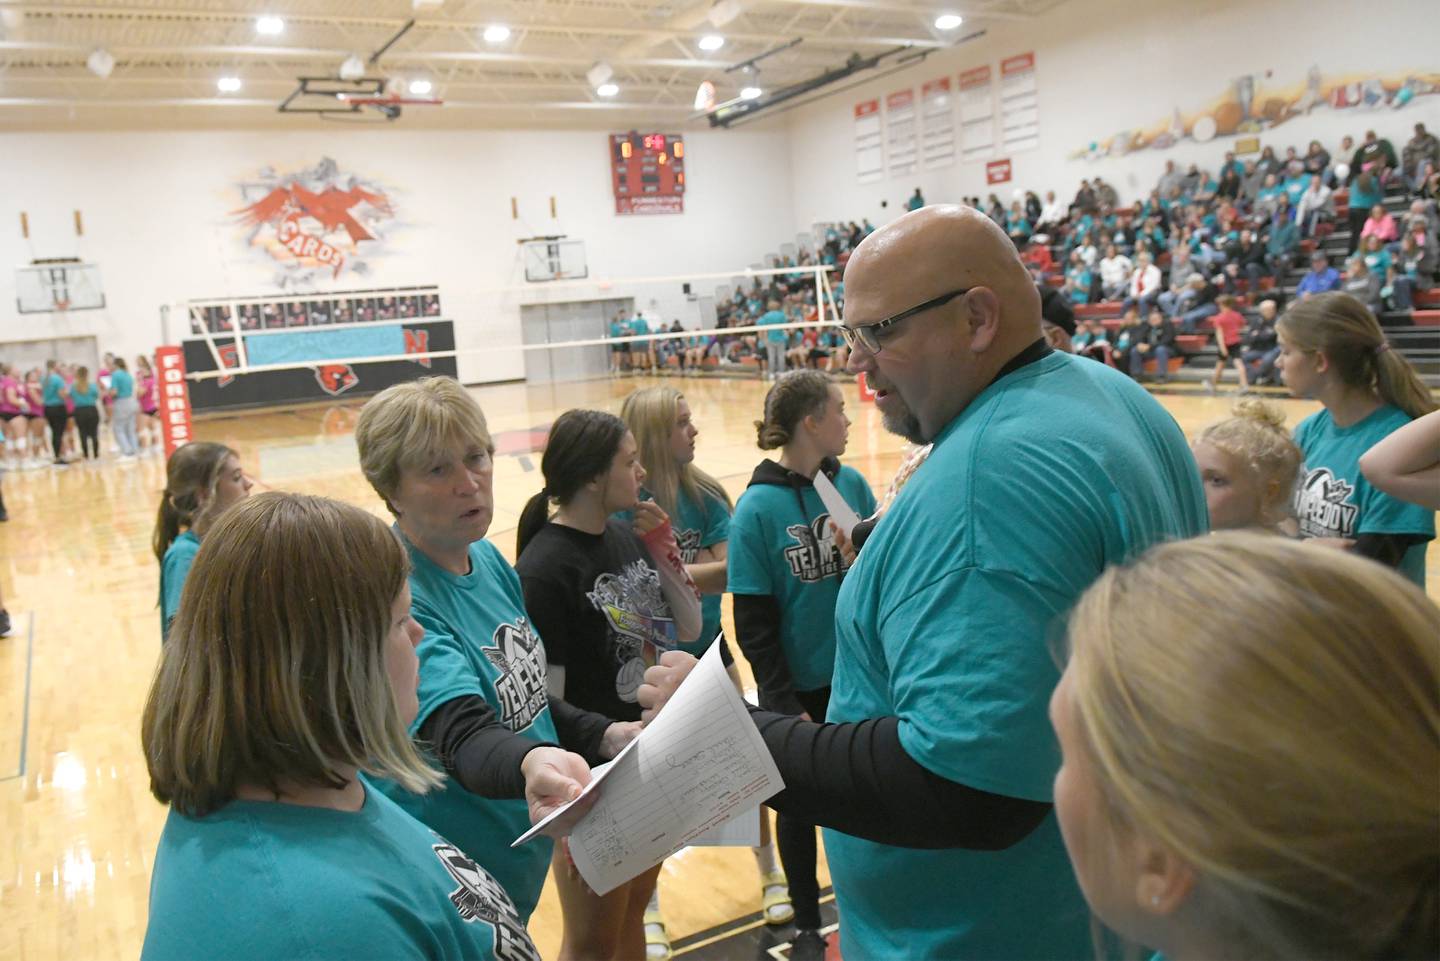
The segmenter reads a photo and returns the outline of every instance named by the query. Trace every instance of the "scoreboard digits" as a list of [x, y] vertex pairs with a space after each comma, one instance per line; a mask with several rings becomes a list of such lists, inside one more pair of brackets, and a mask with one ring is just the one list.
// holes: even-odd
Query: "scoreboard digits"
[[685, 155], [683, 138], [677, 134], [652, 133], [642, 134], [633, 132], [609, 135], [612, 182], [616, 204], [616, 213], [621, 215], [682, 213], [686, 179], [684, 159]]

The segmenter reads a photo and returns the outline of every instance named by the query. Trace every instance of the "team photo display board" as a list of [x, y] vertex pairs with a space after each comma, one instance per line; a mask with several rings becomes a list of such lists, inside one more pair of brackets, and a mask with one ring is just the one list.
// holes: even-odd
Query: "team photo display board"
[[676, 134], [631, 132], [609, 135], [609, 141], [612, 181], [617, 215], [679, 214], [684, 212], [685, 172], [685, 147], [682, 135]]

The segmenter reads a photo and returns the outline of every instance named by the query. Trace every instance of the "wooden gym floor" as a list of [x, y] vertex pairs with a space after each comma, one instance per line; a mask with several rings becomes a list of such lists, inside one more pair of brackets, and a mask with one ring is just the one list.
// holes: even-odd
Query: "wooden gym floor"
[[[146, 924], [149, 869], [165, 810], [151, 798], [139, 749], [138, 720], [159, 649], [157, 565], [148, 545], [164, 471], [160, 457], [130, 463], [4, 474], [3, 489], [11, 520], [0, 526], [0, 587], [15, 624], [13, 636], [0, 641], [0, 902], [0, 957], [27, 960], [137, 957]], [[387, 516], [358, 470], [352, 434], [360, 402], [208, 417], [197, 422], [197, 437], [235, 446], [260, 489], [294, 490], [340, 498]], [[552, 417], [572, 406], [593, 406], [617, 411], [627, 392], [660, 379], [628, 378], [539, 387], [515, 384], [475, 388], [499, 447], [496, 471], [496, 516], [490, 537], [513, 560], [515, 523], [523, 503], [541, 486], [536, 449]], [[677, 940], [750, 914], [759, 908], [758, 877], [748, 850], [710, 849], [684, 851], [668, 862], [660, 883], [671, 936]], [[759, 457], [753, 429], [765, 388], [754, 380], [671, 379], [689, 398], [700, 433], [698, 462], [738, 497]], [[847, 460], [882, 493], [899, 461], [903, 442], [883, 430], [878, 413], [845, 387], [853, 424]], [[1160, 397], [1188, 434], [1226, 413], [1230, 398], [1173, 393]], [[553, 957], [559, 942], [560, 914], [553, 890], [548, 887], [531, 927], [543, 955]], [[1440, 548], [1431, 546], [1429, 593], [1440, 597]], [[1292, 424], [1315, 409], [1314, 403], [1284, 400]]]

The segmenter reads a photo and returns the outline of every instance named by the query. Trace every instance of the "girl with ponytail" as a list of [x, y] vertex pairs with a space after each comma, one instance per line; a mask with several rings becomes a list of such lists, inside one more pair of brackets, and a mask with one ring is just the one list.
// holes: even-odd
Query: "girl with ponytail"
[[169, 627], [178, 610], [183, 586], [206, 531], [225, 509], [248, 496], [253, 485], [241, 466], [237, 452], [227, 446], [209, 442], [192, 442], [177, 449], [168, 460], [166, 488], [162, 493], [151, 546], [161, 566], [160, 601], [162, 612], [162, 642], [168, 635]]
[[[640, 499], [646, 472], [639, 459], [636, 439], [619, 417], [595, 410], [568, 410], [552, 426], [541, 464], [545, 487], [524, 507], [517, 530], [517, 562], [526, 608], [545, 643], [551, 696], [618, 721], [639, 721], [641, 710], [636, 697], [645, 670], [663, 652], [696, 640], [701, 630], [701, 599], [682, 561], [668, 515], [653, 501]], [[647, 956], [642, 918], [661, 866], [657, 866], [602, 897], [594, 895], [579, 879], [563, 844], [557, 845], [553, 868], [564, 916], [561, 958], [639, 959]], [[622, 510], [634, 513], [633, 523], [611, 517]]]
[[1294, 435], [1306, 461], [1296, 499], [1296, 513], [1302, 538], [1321, 538], [1392, 566], [1416, 583], [1424, 586], [1426, 544], [1435, 538], [1434, 512], [1399, 500], [1373, 486], [1360, 471], [1359, 459], [1371, 446], [1412, 420], [1437, 409], [1435, 402], [1408, 362], [1390, 347], [1373, 313], [1349, 294], [1334, 292], [1315, 296], [1292, 306], [1276, 325], [1281, 351], [1276, 364], [1286, 385], [1294, 395], [1318, 400], [1325, 408], [1300, 423]]

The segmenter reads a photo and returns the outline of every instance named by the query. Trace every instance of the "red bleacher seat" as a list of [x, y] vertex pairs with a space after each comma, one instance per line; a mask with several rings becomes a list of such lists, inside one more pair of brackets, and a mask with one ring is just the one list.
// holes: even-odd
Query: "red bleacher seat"
[[1416, 290], [1413, 295], [1414, 303], [1417, 307], [1426, 307], [1432, 305], [1440, 305], [1440, 287], [1435, 287], [1428, 290]]
[[1440, 309], [1432, 310], [1417, 310], [1412, 312], [1412, 321], [1416, 326], [1435, 327], [1440, 327]]
[[1094, 318], [1117, 317], [1121, 314], [1121, 304], [1117, 302], [1102, 302], [1093, 304], [1077, 304], [1074, 308], [1076, 316], [1082, 318]]
[[1263, 276], [1259, 280], [1259, 287], [1261, 291], [1269, 291], [1274, 289], [1275, 285], [1275, 278]]
[[[1178, 370], [1184, 365], [1185, 361], [1184, 357], [1172, 356], [1167, 360], [1167, 371], [1172, 374]], [[1158, 363], [1153, 359], [1144, 361], [1143, 368], [1146, 373], [1154, 374]]]
[[1175, 339], [1177, 348], [1186, 353], [1194, 353], [1204, 350], [1210, 342], [1210, 338], [1200, 334], [1178, 334]]

